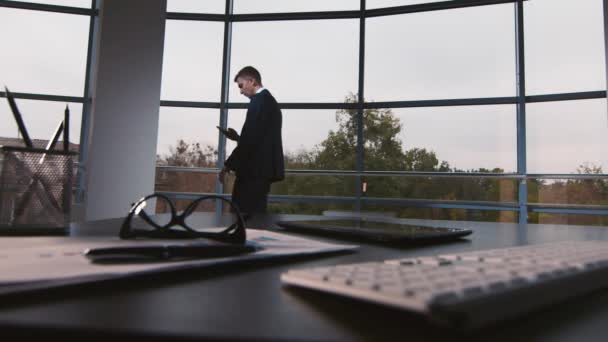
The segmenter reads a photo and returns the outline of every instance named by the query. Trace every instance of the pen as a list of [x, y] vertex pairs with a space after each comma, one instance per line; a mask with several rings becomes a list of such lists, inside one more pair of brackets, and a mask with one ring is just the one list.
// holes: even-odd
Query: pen
[[66, 107], [64, 113], [64, 120], [63, 124], [64, 130], [63, 138], [64, 152], [68, 152], [69, 150], [69, 118], [70, 114], [68, 105], [66, 103]]
[[9, 90], [5, 85], [6, 96], [15, 119], [18, 126], [19, 131], [21, 134], [24, 141], [26, 147], [31, 148], [34, 146], [30, 138], [22, 118], [21, 113], [20, 113], [13, 96]]
[[[46, 151], [50, 151], [53, 150], [58, 140], [61, 133], [64, 128], [64, 122], [60, 122], [56, 129], [54, 134], [53, 137], [49, 141], [45, 149]], [[46, 156], [45, 152], [40, 159], [39, 164], [43, 163]]]
[[144, 245], [116, 246], [109, 247], [91, 248], [84, 251], [84, 255], [93, 262], [98, 263], [119, 263], [142, 262], [167, 261], [190, 259], [201, 259], [226, 257], [255, 252], [261, 249], [259, 245], [253, 242], [247, 242], [244, 244], [231, 244], [209, 241], [198, 241], [188, 243]]

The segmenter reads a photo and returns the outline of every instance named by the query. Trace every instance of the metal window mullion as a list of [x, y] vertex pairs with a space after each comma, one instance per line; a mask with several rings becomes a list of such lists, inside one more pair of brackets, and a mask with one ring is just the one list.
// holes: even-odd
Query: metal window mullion
[[[525, 176], [527, 172], [526, 139], [526, 113], [525, 90], [525, 65], [524, 42], [524, 23], [523, 0], [519, 0], [514, 4], [515, 12], [515, 31], [516, 53], [517, 107], [516, 129], [517, 133], [517, 173]], [[519, 216], [519, 223], [523, 224], [527, 223], [528, 210], [527, 205], [528, 190], [526, 177], [519, 181], [518, 192]]]
[[[227, 128], [228, 108], [227, 104], [229, 101], [230, 69], [231, 46], [232, 40], [232, 22], [230, 19], [233, 9], [233, 0], [226, 0], [226, 5], [224, 17], [224, 39], [223, 46], [222, 69], [221, 91], [220, 104], [220, 115], [219, 126], [223, 128]], [[226, 155], [226, 137], [218, 131], [218, 157], [216, 165], [219, 169], [223, 168]], [[219, 221], [223, 208], [223, 201], [219, 200], [216, 200], [216, 216]], [[224, 188], [217, 178], [216, 180], [215, 192], [219, 194], [223, 193]]]
[[[361, 172], [365, 171], [364, 160], [364, 143], [363, 128], [364, 122], [363, 118], [364, 112], [364, 71], [365, 63], [364, 59], [365, 55], [365, 16], [366, 0], [360, 0], [360, 8], [359, 47], [358, 80], [357, 113], [357, 146], [356, 150], [357, 154], [356, 163], [356, 171]], [[361, 210], [361, 197], [365, 195], [362, 190], [363, 184], [363, 179], [360, 174], [356, 179], [357, 185], [355, 208], [356, 212]]]
[[[605, 45], [604, 47], [605, 57], [605, 61], [606, 83], [608, 88], [608, 0], [603, 0], [603, 26], [604, 40]], [[608, 106], [607, 108], [607, 120], [608, 118]], [[607, 121], [607, 129], [608, 127], [608, 119]], [[608, 105], [608, 100], [607, 102], [607, 107]]]
[[[80, 135], [79, 148], [79, 164], [77, 176], [78, 189], [76, 195], [75, 203], [83, 203], [86, 191], [85, 179], [87, 156], [87, 147], [89, 139], [89, 129], [92, 103], [91, 84], [93, 59], [95, 51], [94, 43], [96, 35], [98, 34], [97, 15], [92, 15], [90, 18], [85, 75], [84, 88], [83, 95], [84, 99], [82, 111]], [[92, 0], [91, 9], [94, 13], [98, 13], [98, 4], [97, 0]]]

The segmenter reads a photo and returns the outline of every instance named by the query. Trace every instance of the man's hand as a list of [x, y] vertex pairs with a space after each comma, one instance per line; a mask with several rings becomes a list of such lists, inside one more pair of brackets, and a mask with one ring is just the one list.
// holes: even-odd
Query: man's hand
[[226, 167], [223, 167], [218, 176], [219, 182], [222, 184], [224, 184], [225, 176], [229, 171]]
[[222, 127], [216, 126], [229, 140], [232, 140], [238, 142], [238, 141], [240, 137], [239, 134], [232, 128], [224, 129], [220, 128]]
[[238, 133], [232, 128], [228, 128], [227, 130], [226, 137], [231, 140], [238, 142], [238, 141], [240, 137]]

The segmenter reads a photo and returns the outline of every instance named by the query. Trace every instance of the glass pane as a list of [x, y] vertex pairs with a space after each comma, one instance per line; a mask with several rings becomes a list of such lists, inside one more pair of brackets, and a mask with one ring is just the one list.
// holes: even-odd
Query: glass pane
[[197, 0], [167, 0], [167, 12], [175, 12], [198, 13], [217, 13], [221, 14], [225, 13], [226, 0], [203, 0], [205, 1]]
[[[64, 112], [67, 104], [63, 102], [47, 101], [41, 101], [16, 99], [17, 105], [22, 115], [24, 123], [30, 137], [33, 141], [35, 147], [46, 148], [47, 143], [53, 136], [57, 127], [64, 119]], [[23, 146], [23, 144], [13, 115], [5, 98], [0, 98], [0, 120], [3, 124], [0, 127], [0, 145], [13, 146]], [[82, 104], [78, 103], [69, 103], [70, 117], [69, 123], [70, 127], [69, 136], [71, 150], [78, 152], [80, 140], [82, 109]], [[57, 143], [56, 149], [62, 148], [63, 144]], [[59, 141], [63, 142], [63, 135], [61, 135]]]
[[380, 8], [410, 5], [427, 3], [440, 2], [447, 1], [445, 0], [366, 0], [366, 9]]
[[[283, 118], [282, 135], [286, 169], [314, 169], [337, 170], [354, 170], [356, 166], [356, 141], [344, 128], [340, 129], [340, 125], [336, 119], [336, 112], [332, 110], [289, 110], [282, 110]], [[233, 128], [240, 133], [246, 117], [246, 110], [230, 110], [228, 120], [228, 126]], [[348, 137], [351, 143], [347, 145], [340, 145], [335, 137]], [[237, 143], [227, 140], [227, 157], [231, 153]]]
[[[197, 172], [166, 170], [157, 167], [155, 181], [155, 191], [165, 192], [198, 193], [215, 193], [215, 185], [217, 177], [217, 173], [213, 172]], [[183, 210], [192, 200], [188, 200], [182, 199], [175, 202], [177, 210]], [[205, 201], [203, 206], [210, 210], [214, 210], [214, 201]], [[161, 212], [168, 212], [168, 207], [163, 205]], [[158, 205], [156, 210], [160, 209]]]
[[321, 0], [291, 1], [279, 0], [258, 0], [254, 1], [248, 0], [234, 0], [234, 13], [267, 13], [290, 12], [302, 12], [325, 11], [334, 11], [359, 10], [360, 6], [360, 0], [331, 0], [333, 1]]
[[[260, 71], [263, 83], [276, 98], [278, 102], [342, 102], [348, 94], [357, 92], [358, 50], [358, 20], [315, 20], [311, 21], [248, 22], [234, 22], [231, 64], [231, 81], [242, 67], [252, 65]], [[232, 83], [230, 87], [230, 102], [249, 102], [239, 93], [237, 85]]]
[[367, 101], [385, 101], [514, 96], [516, 87], [515, 78], [515, 52], [513, 4], [458, 9], [369, 18], [366, 25], [366, 45], [365, 96]]
[[515, 105], [493, 105], [491, 106], [406, 108], [392, 109], [367, 110], [364, 131], [366, 142], [364, 158], [366, 170], [434, 171], [449, 172], [463, 171], [472, 172], [516, 172], [516, 124]]
[[527, 150], [527, 165], [529, 173], [578, 173], [581, 166], [586, 165], [600, 167], [604, 173], [608, 173], [608, 122], [606, 112], [607, 104], [605, 99], [595, 99], [589, 100], [531, 103], [526, 106]]
[[335, 111], [331, 110], [283, 110], [283, 144], [286, 164], [286, 168], [291, 169], [321, 169], [329, 167], [337, 167], [334, 169], [355, 169], [355, 164], [356, 156], [353, 152], [342, 156], [344, 160], [340, 161], [334, 160], [335, 165], [328, 165], [322, 161], [328, 157], [327, 147], [334, 143], [330, 139], [330, 134], [339, 132], [339, 128], [336, 119]]
[[163, 55], [163, 67], [161, 95], [162, 100], [175, 100], [198, 101], [219, 102], [221, 91], [222, 54], [223, 46], [223, 23], [211, 22], [167, 20], [166, 24], [165, 45]]
[[[461, 209], [433, 208], [420, 208], [414, 207], [392, 206], [363, 203], [362, 210], [366, 212], [382, 212], [386, 215], [399, 218], [434, 220], [476, 221], [495, 222], [506, 222], [513, 223], [518, 221], [518, 213], [513, 211], [495, 211], [483, 210]], [[414, 221], [412, 224], [420, 223]], [[505, 234], [511, 234], [511, 231]]]
[[157, 165], [200, 167], [216, 167], [218, 139], [218, 132], [215, 126], [219, 124], [219, 110], [211, 109], [185, 108], [161, 107], [160, 112], [158, 141], [157, 146]]
[[20, 2], [25, 2], [45, 4], [65, 6], [74, 7], [78, 7], [91, 8], [92, 4], [92, 0], [29, 0], [27, 1], [17, 1]]
[[[608, 178], [602, 179], [531, 179], [528, 183], [528, 199], [529, 203], [561, 204], [590, 205], [608, 205]], [[600, 170], [594, 170], [587, 170], [587, 173], [595, 173]]]
[[13, 92], [39, 93], [76, 96], [83, 96], [90, 16], [67, 14], [5, 8], [0, 8], [0, 32], [12, 34], [3, 34], [3, 48], [0, 54], [0, 71], [2, 86], [6, 85]]
[[606, 89], [604, 38], [602, 0], [579, 0], [575, 1], [559, 0], [536, 0], [524, 2], [526, 71], [526, 94], [537, 94], [588, 91], [602, 90]]

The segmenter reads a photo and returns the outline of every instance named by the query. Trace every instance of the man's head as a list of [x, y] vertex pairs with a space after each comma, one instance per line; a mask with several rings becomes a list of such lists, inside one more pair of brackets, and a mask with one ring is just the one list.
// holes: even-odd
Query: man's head
[[244, 96], [251, 97], [255, 95], [257, 90], [262, 87], [261, 77], [259, 72], [255, 68], [251, 66], [246, 66], [238, 72], [233, 81], [238, 84], [240, 91]]

